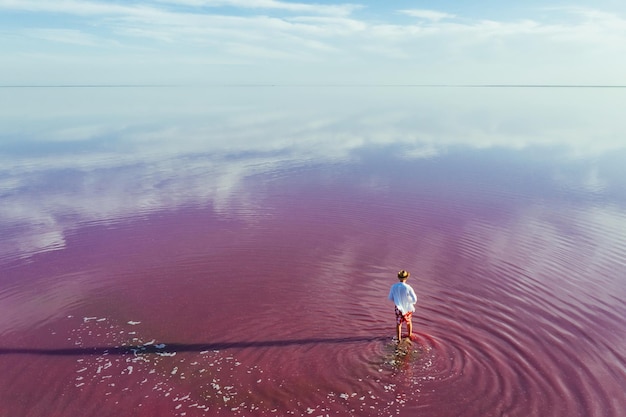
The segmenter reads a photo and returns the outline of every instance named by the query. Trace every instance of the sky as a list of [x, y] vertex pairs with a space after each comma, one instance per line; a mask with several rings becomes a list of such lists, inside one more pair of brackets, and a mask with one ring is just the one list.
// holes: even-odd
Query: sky
[[626, 4], [622, 0], [538, 1], [455, 0], [429, 1], [384, 1], [358, 0], [347, 2], [324, 0], [313, 1], [259, 0], [0, 0], [0, 85], [173, 84], [494, 84], [626, 85]]

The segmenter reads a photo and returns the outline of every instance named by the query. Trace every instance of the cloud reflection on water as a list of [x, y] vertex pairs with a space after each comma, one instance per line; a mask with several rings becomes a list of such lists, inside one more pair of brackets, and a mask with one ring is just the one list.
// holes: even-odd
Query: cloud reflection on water
[[[181, 88], [105, 89], [15, 89], [1, 92], [0, 105], [8, 110], [0, 118], [2, 126], [0, 150], [0, 227], [4, 230], [0, 246], [0, 258], [30, 255], [37, 252], [64, 248], [66, 232], [87, 222], [107, 223], [160, 210], [211, 205], [218, 214], [228, 216], [255, 208], [254, 196], [246, 191], [246, 178], [260, 174], [275, 174], [312, 165], [359, 163], [361, 152], [390, 153], [405, 159], [444, 157], [451, 151], [504, 149], [521, 150], [534, 149], [539, 158], [554, 164], [550, 180], [557, 187], [601, 193], [614, 184], [621, 166], [602, 166], [610, 154], [626, 149], [626, 120], [619, 114], [625, 93], [624, 89], [423, 88], [279, 87], [275, 88], [220, 88], [193, 90]], [[567, 172], [573, 160], [576, 172]]]

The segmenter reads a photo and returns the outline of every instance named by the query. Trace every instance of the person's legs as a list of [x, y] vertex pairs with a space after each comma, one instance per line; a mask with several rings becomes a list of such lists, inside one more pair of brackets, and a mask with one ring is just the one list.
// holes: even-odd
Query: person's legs
[[407, 326], [408, 336], [410, 340], [412, 337], [412, 320], [410, 319], [408, 320], [407, 321]]
[[402, 322], [404, 321], [403, 315], [402, 314], [396, 306], [395, 308], [396, 328], [396, 335], [398, 343], [401, 341]]

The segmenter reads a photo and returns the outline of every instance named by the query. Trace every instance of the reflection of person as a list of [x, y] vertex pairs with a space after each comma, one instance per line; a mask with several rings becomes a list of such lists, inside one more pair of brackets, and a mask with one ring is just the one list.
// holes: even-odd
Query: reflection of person
[[388, 299], [394, 302], [395, 306], [396, 324], [396, 331], [398, 344], [401, 340], [402, 330], [402, 324], [406, 323], [409, 339], [412, 335], [412, 314], [415, 310], [414, 304], [416, 303], [417, 299], [416, 295], [412, 287], [406, 283], [406, 282], [410, 275], [408, 271], [404, 270], [398, 271], [398, 278], [400, 282], [393, 284], [389, 293]]

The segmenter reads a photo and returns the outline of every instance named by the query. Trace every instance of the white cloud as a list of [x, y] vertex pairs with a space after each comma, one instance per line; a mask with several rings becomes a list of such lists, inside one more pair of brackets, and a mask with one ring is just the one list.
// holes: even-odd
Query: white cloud
[[126, 15], [138, 13], [142, 11], [148, 11], [153, 9], [148, 7], [130, 6], [124, 6], [117, 4], [106, 3], [76, 0], [60, 0], [52, 2], [47, 1], [27, 0], [0, 0], [0, 9], [44, 13], [60, 13], [72, 15], [89, 16], [98, 15]]
[[85, 46], [95, 46], [102, 40], [92, 35], [76, 29], [33, 29], [35, 30], [30, 30], [25, 34], [28, 36], [46, 41], [71, 44]]
[[310, 3], [306, 3], [288, 2], [272, 0], [158, 0], [162, 3], [195, 6], [204, 6], [215, 7], [226, 6], [247, 9], [270, 9], [296, 12], [342, 16], [346, 16], [363, 7], [361, 5], [351, 4], [344, 4], [330, 5]]
[[[530, 84], [621, 84], [626, 70], [626, 20], [617, 13], [579, 8], [543, 9], [547, 17], [532, 15], [511, 20], [471, 18], [436, 10], [409, 9], [401, 12], [416, 20], [397, 20], [398, 14], [390, 10], [370, 18], [351, 3], [323, 4], [266, 0], [253, 1], [233, 0], [213, 1], [189, 0], [116, 4], [73, 0], [54, 2], [0, 0], [0, 9], [24, 12], [23, 22], [30, 17], [65, 18], [63, 29], [43, 24], [41, 19], [32, 20], [30, 36], [24, 28], [4, 29], [5, 41], [0, 43], [5, 61], [0, 69], [0, 77], [8, 83], [131, 83], [146, 78], [151, 83], [183, 82], [188, 83], [361, 83]], [[35, 35], [39, 42], [26, 41]], [[85, 51], [84, 45], [92, 46], [92, 51]], [[48, 65], [40, 64], [46, 58]]]
[[446, 19], [452, 19], [456, 17], [455, 15], [443, 12], [436, 11], [432, 10], [414, 9], [409, 9], [405, 10], [400, 10], [400, 13], [413, 17], [428, 20], [435, 22]]
[[[124, 5], [93, 1], [73, 0], [61, 0], [52, 2], [32, 0], [0, 0], [0, 9], [46, 13], [62, 13], [71, 15], [90, 16], [108, 16], [112, 15], [131, 16], [142, 16], [147, 17], [169, 10], [164, 6], [197, 6], [216, 7], [227, 6], [239, 9], [272, 10], [303, 13], [316, 15], [347, 16], [363, 6], [352, 4], [327, 5], [310, 3], [285, 2], [272, 0], [159, 0], [155, 2], [132, 3]], [[172, 15], [180, 13], [184, 14], [192, 12], [182, 12], [170, 11]]]

